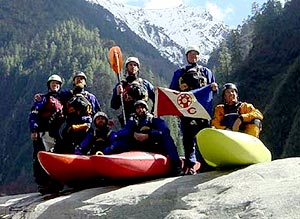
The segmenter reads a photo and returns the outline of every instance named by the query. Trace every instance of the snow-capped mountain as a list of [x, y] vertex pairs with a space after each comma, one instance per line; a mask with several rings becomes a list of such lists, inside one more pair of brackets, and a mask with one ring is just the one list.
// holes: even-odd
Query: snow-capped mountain
[[188, 7], [181, 5], [175, 8], [161, 9], [145, 9], [138, 7], [129, 6], [118, 3], [114, 0], [86, 0], [92, 3], [95, 3], [100, 5], [112, 13], [115, 17], [117, 22], [123, 22], [135, 33], [159, 50], [162, 56], [167, 58], [172, 62], [176, 64], [181, 64], [184, 59], [184, 48], [189, 45], [197, 45], [200, 47], [201, 55], [201, 61], [205, 63], [208, 59], [211, 52], [224, 38], [230, 29], [223, 23], [214, 21], [214, 20], [210, 13], [198, 7]]

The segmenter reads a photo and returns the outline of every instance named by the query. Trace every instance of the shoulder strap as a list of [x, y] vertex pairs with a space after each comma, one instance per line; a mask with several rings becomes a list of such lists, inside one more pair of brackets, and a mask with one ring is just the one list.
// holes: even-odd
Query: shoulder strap
[[108, 138], [112, 131], [113, 130], [109, 130], [107, 134], [107, 138]]
[[154, 117], [151, 113], [147, 113], [147, 119], [151, 124]]

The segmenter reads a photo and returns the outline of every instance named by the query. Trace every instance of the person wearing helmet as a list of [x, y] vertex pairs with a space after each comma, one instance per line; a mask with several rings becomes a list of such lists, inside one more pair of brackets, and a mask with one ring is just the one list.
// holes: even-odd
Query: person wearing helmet
[[[154, 105], [155, 97], [153, 85], [147, 80], [140, 77], [140, 71], [139, 73], [140, 66], [140, 62], [138, 58], [134, 57], [128, 57], [125, 62], [125, 79], [123, 80], [114, 87], [111, 102], [111, 108], [116, 110], [120, 109], [122, 105], [121, 100], [121, 96], [123, 99], [125, 115], [125, 120], [128, 120], [131, 114], [135, 112], [134, 106], [133, 105], [136, 100], [143, 100], [148, 101], [149, 98], [152, 102], [153, 107]], [[124, 126], [124, 122], [123, 113], [119, 116], [119, 120], [122, 127]]]
[[143, 100], [139, 100], [134, 103], [135, 113], [131, 115], [131, 116], [124, 127], [116, 133], [117, 139], [112, 145], [104, 149], [102, 153], [106, 154], [119, 153], [133, 150], [144, 151], [163, 154], [170, 157], [171, 164], [171, 168], [170, 175], [175, 176], [183, 175], [184, 173], [181, 167], [181, 161], [178, 154], [177, 149], [173, 140], [170, 134], [170, 131], [167, 125], [163, 119], [154, 117], [148, 110], [148, 104]]
[[73, 84], [75, 89], [83, 89], [86, 85], [87, 78], [85, 74], [86, 73], [84, 73], [80, 71], [76, 71], [73, 76]]
[[60, 93], [60, 97], [61, 96], [65, 105], [65, 109], [64, 112], [66, 116], [66, 124], [62, 132], [62, 136], [63, 140], [60, 145], [56, 145], [55, 150], [58, 153], [74, 153], [75, 146], [80, 144], [86, 136], [88, 132], [92, 125], [93, 120], [92, 119], [96, 112], [101, 111], [101, 107], [99, 102], [95, 95], [85, 90], [87, 79], [86, 74], [80, 71], [75, 71], [73, 75], [73, 89], [68, 91], [64, 91]]
[[111, 145], [115, 141], [116, 137], [116, 132], [112, 130], [111, 129], [108, 124], [109, 120], [109, 119], [106, 113], [99, 111], [94, 116], [93, 121], [95, 128], [91, 129], [88, 133], [83, 141], [79, 145], [75, 147], [75, 154], [80, 155], [86, 154], [89, 155], [97, 154], [97, 153], [102, 151], [107, 147]]
[[[186, 66], [180, 68], [175, 71], [169, 87], [170, 89], [182, 92], [186, 92], [206, 86], [211, 86], [212, 91], [216, 93], [218, 86], [215, 81], [215, 77], [211, 70], [196, 63], [199, 61], [200, 54], [200, 50], [198, 46], [194, 45], [191, 45], [186, 48], [185, 53], [187, 64]], [[203, 170], [210, 167], [205, 161], [198, 150], [198, 147], [196, 147], [195, 135], [202, 129], [210, 126], [210, 122], [206, 119], [198, 118], [180, 117], [180, 126], [182, 134], [183, 139], [183, 143], [185, 155], [185, 167], [186, 173], [193, 175], [197, 173], [193, 168], [197, 160], [201, 162], [201, 167], [199, 171], [202, 172], [206, 170]]]
[[[54, 151], [58, 153], [73, 153], [75, 145], [78, 145], [85, 137], [92, 124], [92, 118], [95, 113], [101, 110], [101, 106], [95, 95], [85, 90], [87, 79], [87, 77], [85, 73], [81, 71], [75, 71], [72, 78], [73, 82], [73, 89], [60, 91], [58, 95], [64, 106], [64, 113], [66, 120], [66, 124], [62, 132], [62, 140], [55, 144]], [[34, 99], [39, 101], [41, 98], [41, 94], [35, 94]]]
[[235, 84], [231, 83], [226, 83], [223, 87], [222, 94], [223, 104], [218, 104], [215, 108], [214, 116], [211, 123], [212, 127], [219, 129], [226, 129], [234, 131], [241, 131], [259, 138], [260, 131], [262, 130], [262, 124], [263, 114], [251, 104], [246, 102], [242, 102], [238, 100], [238, 90]]
[[63, 108], [63, 104], [59, 95], [60, 90], [63, 82], [61, 76], [54, 74], [48, 78], [47, 83], [48, 92], [45, 94], [41, 94], [39, 100], [34, 102], [29, 115], [29, 126], [31, 133], [31, 139], [33, 143], [33, 172], [36, 183], [38, 187], [38, 191], [42, 194], [59, 192], [57, 191], [61, 189], [61, 185], [54, 180], [50, 178], [48, 174], [44, 170], [41, 166], [37, 158], [38, 151], [51, 151], [54, 147], [60, 140], [59, 130], [64, 121]]

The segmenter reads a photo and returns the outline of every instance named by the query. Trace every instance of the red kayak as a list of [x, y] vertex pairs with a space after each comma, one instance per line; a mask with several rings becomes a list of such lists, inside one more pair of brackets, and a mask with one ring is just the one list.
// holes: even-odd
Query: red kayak
[[[154, 153], [138, 151], [133, 151], [110, 155], [94, 155], [90, 156], [70, 154], [60, 154], [42, 151], [41, 150], [38, 154], [39, 161], [47, 173], [53, 178], [65, 184], [76, 181], [87, 180], [93, 178], [125, 179], [132, 179], [154, 177], [167, 176], [170, 171], [170, 162], [169, 158], [163, 155]], [[200, 164], [198, 161], [194, 167], [196, 170], [200, 168]]]
[[129, 152], [125, 152], [120, 154], [106, 155], [92, 155], [90, 158], [94, 167], [96, 172], [100, 175], [107, 178], [114, 179], [126, 179], [135, 178], [150, 177], [163, 176], [168, 174], [170, 170], [170, 164], [169, 159], [165, 156], [160, 154], [138, 151], [133, 151]]
[[100, 176], [96, 172], [93, 167], [89, 156], [82, 155], [68, 154], [60, 154], [42, 151], [38, 152], [38, 159], [42, 166], [49, 175], [60, 182], [65, 183], [75, 180], [83, 180]]
[[84, 180], [98, 177], [114, 179], [124, 179], [159, 176], [167, 175], [170, 170], [169, 158], [160, 154], [137, 151], [125, 152], [120, 154], [106, 155], [94, 155], [90, 156], [69, 154], [60, 154], [42, 151], [38, 152], [38, 159], [42, 166], [49, 175], [55, 179], [66, 184], [78, 180]]

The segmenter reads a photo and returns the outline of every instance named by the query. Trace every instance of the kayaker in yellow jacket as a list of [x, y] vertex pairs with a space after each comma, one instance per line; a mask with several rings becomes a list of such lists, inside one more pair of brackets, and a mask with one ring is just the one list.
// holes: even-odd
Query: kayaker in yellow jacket
[[214, 113], [214, 117], [211, 122], [211, 126], [220, 129], [226, 129], [234, 131], [241, 131], [259, 138], [259, 135], [262, 128], [262, 124], [263, 114], [250, 103], [238, 101], [238, 90], [235, 84], [231, 83], [227, 83], [223, 86], [222, 97], [224, 101], [224, 104], [220, 104], [215, 107]]

